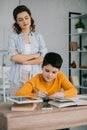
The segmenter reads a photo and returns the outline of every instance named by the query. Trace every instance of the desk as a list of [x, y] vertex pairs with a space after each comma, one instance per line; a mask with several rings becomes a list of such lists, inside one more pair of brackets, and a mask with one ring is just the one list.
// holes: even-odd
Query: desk
[[0, 104], [0, 130], [53, 130], [65, 128], [72, 127], [80, 126], [85, 125], [87, 124], [87, 106], [72, 107], [62, 108], [61, 109], [57, 108], [53, 108], [53, 110], [46, 111], [38, 110], [33, 111], [29, 112], [13, 112], [10, 110], [11, 106], [12, 105], [7, 103], [3, 104], [4, 103]]

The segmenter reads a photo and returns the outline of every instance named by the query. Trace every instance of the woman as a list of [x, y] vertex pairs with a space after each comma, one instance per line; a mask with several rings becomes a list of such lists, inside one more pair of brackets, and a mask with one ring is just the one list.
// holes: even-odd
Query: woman
[[47, 53], [47, 49], [44, 41], [42, 36], [40, 34], [35, 32], [35, 25], [33, 17], [32, 19], [31, 11], [24, 5], [20, 5], [16, 7], [13, 12], [13, 15], [15, 22], [13, 25], [13, 29], [14, 31], [9, 37], [9, 41], [8, 43], [9, 47], [8, 52], [10, 59], [12, 63], [11, 74], [11, 80], [12, 84], [14, 84], [18, 87], [20, 87], [21, 86], [20, 81], [24, 83], [25, 82], [32, 76], [36, 75], [37, 73], [41, 72], [41, 68], [40, 66], [43, 60], [44, 55]]

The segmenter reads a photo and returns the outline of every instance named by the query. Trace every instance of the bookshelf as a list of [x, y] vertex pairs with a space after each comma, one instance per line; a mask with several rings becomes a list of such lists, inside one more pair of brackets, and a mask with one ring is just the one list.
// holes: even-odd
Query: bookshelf
[[[72, 79], [74, 75], [74, 77], [76, 76], [77, 81], [78, 79], [78, 85], [76, 86], [78, 89], [80, 94], [82, 93], [86, 93], [87, 91], [87, 75], [86, 77], [87, 73], [87, 59], [86, 61], [87, 57], [87, 27], [80, 33], [77, 32], [75, 28], [75, 25], [77, 22], [79, 20], [83, 22], [84, 22], [85, 26], [87, 26], [87, 14], [83, 14], [76, 12], [69, 12], [69, 78], [70, 80], [72, 76]], [[72, 51], [71, 44], [72, 42], [74, 46], [74, 48]], [[74, 43], [77, 43], [77, 46], [74, 45]]]

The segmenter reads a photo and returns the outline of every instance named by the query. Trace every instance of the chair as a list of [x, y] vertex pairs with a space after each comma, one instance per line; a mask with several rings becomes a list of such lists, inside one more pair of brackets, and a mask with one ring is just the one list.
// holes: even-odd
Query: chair
[[10, 70], [10, 66], [0, 66], [0, 96], [2, 97], [3, 95], [3, 101], [6, 102], [7, 96], [9, 96], [10, 80], [9, 82]]

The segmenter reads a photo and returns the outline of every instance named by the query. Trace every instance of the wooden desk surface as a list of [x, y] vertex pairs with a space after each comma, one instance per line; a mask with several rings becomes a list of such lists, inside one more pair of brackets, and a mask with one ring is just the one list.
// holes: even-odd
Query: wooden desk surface
[[62, 108], [61, 109], [57, 108], [53, 108], [53, 110], [46, 111], [38, 110], [33, 111], [29, 112], [12, 112], [11, 109], [11, 104], [5, 103], [7, 104], [0, 103], [0, 130], [53, 130], [65, 128], [80, 126], [85, 125], [87, 124], [87, 106], [72, 107]]

